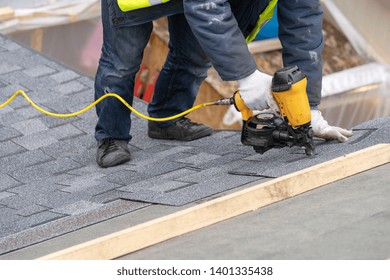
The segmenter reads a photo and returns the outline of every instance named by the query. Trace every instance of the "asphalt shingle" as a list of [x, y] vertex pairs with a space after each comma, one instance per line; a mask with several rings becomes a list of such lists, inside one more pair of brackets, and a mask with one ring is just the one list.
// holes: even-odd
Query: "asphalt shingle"
[[50, 76], [51, 80], [52, 78], [56, 83], [60, 84], [74, 80], [80, 77], [80, 75], [70, 70], [65, 70]]
[[[148, 206], [152, 203], [179, 206], [214, 196], [226, 191], [257, 181], [261, 182], [264, 177], [278, 177], [378, 143], [390, 143], [389, 117], [357, 126], [354, 137], [345, 144], [317, 141], [318, 155], [311, 157], [306, 156], [303, 150], [296, 147], [271, 150], [262, 155], [256, 154], [252, 148], [240, 144], [240, 131], [217, 131], [212, 136], [189, 142], [150, 139], [147, 135], [147, 121], [132, 115], [132, 139], [129, 146], [133, 159], [126, 164], [106, 169], [99, 168], [95, 163], [96, 143], [93, 133], [97, 118], [94, 109], [75, 118], [59, 119], [45, 116], [29, 106], [26, 100], [19, 96], [8, 106], [0, 111], [0, 215], [1, 219], [0, 240], [0, 255], [42, 241]], [[0, 102], [4, 102], [15, 90], [23, 89], [43, 107], [52, 111], [73, 112], [89, 105], [93, 100], [93, 79], [85, 76], [20, 45], [0, 34]], [[145, 115], [147, 106], [144, 101], [134, 99], [134, 107]]]
[[7, 141], [7, 140], [23, 135], [15, 129], [11, 127], [8, 127], [0, 126], [0, 142]]
[[38, 119], [28, 119], [30, 120], [25, 120], [17, 123], [11, 124], [13, 125], [11, 126], [24, 135], [29, 135], [42, 132], [43, 131], [48, 130], [47, 126], [40, 120]]
[[33, 77], [31, 78], [36, 78], [50, 74], [52, 74], [56, 72], [56, 70], [49, 67], [45, 65], [38, 65], [38, 66], [28, 69], [27, 69], [23, 72], [28, 76]]
[[3, 157], [9, 156], [24, 152], [25, 150], [24, 148], [18, 145], [11, 141], [7, 141], [3, 142], [0, 142], [0, 158]]
[[[21, 184], [21, 183], [16, 180], [8, 175], [9, 174], [0, 174], [0, 192], [2, 192], [6, 190], [17, 186]], [[5, 195], [5, 192], [4, 193]]]

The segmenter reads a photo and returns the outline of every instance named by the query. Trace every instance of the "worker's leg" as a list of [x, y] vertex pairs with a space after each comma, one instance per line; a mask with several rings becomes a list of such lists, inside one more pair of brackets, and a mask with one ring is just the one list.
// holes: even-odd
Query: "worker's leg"
[[[111, 0], [102, 0], [103, 43], [102, 52], [95, 80], [95, 100], [106, 93], [116, 93], [131, 105], [133, 100], [134, 80], [142, 59], [143, 51], [149, 39], [152, 29], [152, 23], [150, 22], [139, 25], [131, 26], [114, 26], [123, 21], [124, 18], [115, 14], [114, 5], [117, 5]], [[102, 167], [109, 167], [125, 163], [131, 159], [128, 142], [131, 138], [130, 134], [131, 122], [129, 109], [118, 100], [110, 96], [97, 105], [96, 110], [98, 116], [98, 120], [95, 130], [95, 135], [98, 145], [96, 157], [97, 164]]]
[[[102, 52], [95, 80], [95, 97], [96, 99], [109, 92], [115, 93], [119, 95], [130, 104], [133, 102], [133, 93], [135, 76], [139, 68], [141, 62], [144, 49], [149, 39], [152, 29], [152, 23], [150, 22], [141, 25], [117, 27], [116, 28], [112, 14], [112, 6], [108, 5], [107, 0], [102, 0], [103, 41]], [[119, 100], [109, 97], [97, 105], [96, 111], [99, 118], [95, 130], [95, 137], [98, 141], [109, 138], [128, 141], [132, 138], [129, 133], [131, 125], [130, 112]]]
[[[198, 43], [191, 30], [185, 18], [184, 14], [179, 14], [168, 17], [170, 37], [169, 52], [166, 61], [159, 75], [156, 85], [153, 99], [148, 108], [149, 114], [154, 117], [166, 117], [180, 113], [192, 107], [201, 84], [207, 75], [207, 71], [211, 64], [205, 53]], [[162, 127], [167, 127], [176, 121], [165, 123], [158, 125]]]

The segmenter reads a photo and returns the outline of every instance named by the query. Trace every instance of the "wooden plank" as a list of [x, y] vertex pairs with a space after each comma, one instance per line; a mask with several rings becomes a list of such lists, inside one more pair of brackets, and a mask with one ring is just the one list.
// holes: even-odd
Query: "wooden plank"
[[278, 50], [282, 49], [282, 46], [280, 40], [277, 38], [273, 38], [275, 39], [271, 39], [256, 41], [252, 41], [252, 42], [248, 44], [249, 51], [253, 54], [262, 53], [270, 51]]
[[4, 7], [0, 8], [0, 21], [5, 21], [13, 18], [14, 16], [14, 10], [10, 7]]
[[181, 235], [216, 223], [302, 193], [330, 183], [390, 162], [390, 144], [380, 144], [335, 159], [279, 178], [271, 180], [249, 188], [207, 202], [127, 229], [41, 257], [46, 260], [53, 259], [61, 260], [68, 259], [76, 259], [80, 260], [91, 259], [112, 259]]
[[43, 42], [44, 30], [41, 28], [37, 28], [39, 29], [34, 29], [31, 34], [30, 44], [33, 49], [39, 52], [42, 52], [43, 48]]

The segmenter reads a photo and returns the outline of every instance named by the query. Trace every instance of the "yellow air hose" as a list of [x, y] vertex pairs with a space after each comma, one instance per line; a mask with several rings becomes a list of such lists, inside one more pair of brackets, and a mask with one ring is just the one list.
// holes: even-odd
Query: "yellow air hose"
[[140, 117], [152, 121], [159, 122], [163, 122], [172, 120], [183, 116], [202, 107], [214, 105], [227, 105], [231, 104], [231, 99], [227, 98], [215, 101], [203, 103], [195, 106], [183, 112], [173, 116], [162, 118], [155, 118], [147, 116], [141, 113], [135, 109], [129, 104], [121, 97], [117, 94], [113, 93], [107, 93], [89, 105], [82, 109], [76, 112], [63, 114], [50, 112], [42, 108], [32, 101], [28, 95], [22, 90], [18, 90], [12, 94], [12, 96], [8, 98], [9, 99], [0, 105], [0, 109], [5, 107], [12, 102], [13, 99], [18, 95], [22, 95], [35, 109], [44, 114], [52, 117], [61, 118], [68, 118], [77, 116], [82, 114], [86, 112], [95, 106], [100, 102], [108, 97], [112, 97], [116, 98], [120, 101], [129, 109], [135, 114]]

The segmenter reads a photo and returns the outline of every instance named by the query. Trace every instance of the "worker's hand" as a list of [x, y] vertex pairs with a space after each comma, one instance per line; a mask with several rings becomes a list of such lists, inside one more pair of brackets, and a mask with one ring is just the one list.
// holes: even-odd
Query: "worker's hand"
[[278, 112], [279, 108], [272, 94], [271, 89], [272, 76], [266, 74], [256, 70], [255, 72], [248, 76], [242, 79], [238, 80], [238, 83], [240, 95], [244, 102], [247, 107], [252, 110], [257, 110], [261, 111], [266, 109], [270, 109], [273, 111]]
[[320, 111], [318, 110], [311, 110], [311, 125], [315, 136], [321, 138], [328, 140], [337, 140], [340, 142], [345, 142], [349, 139], [347, 138], [353, 135], [352, 131], [347, 130], [339, 127], [331, 126], [328, 123], [323, 117]]

